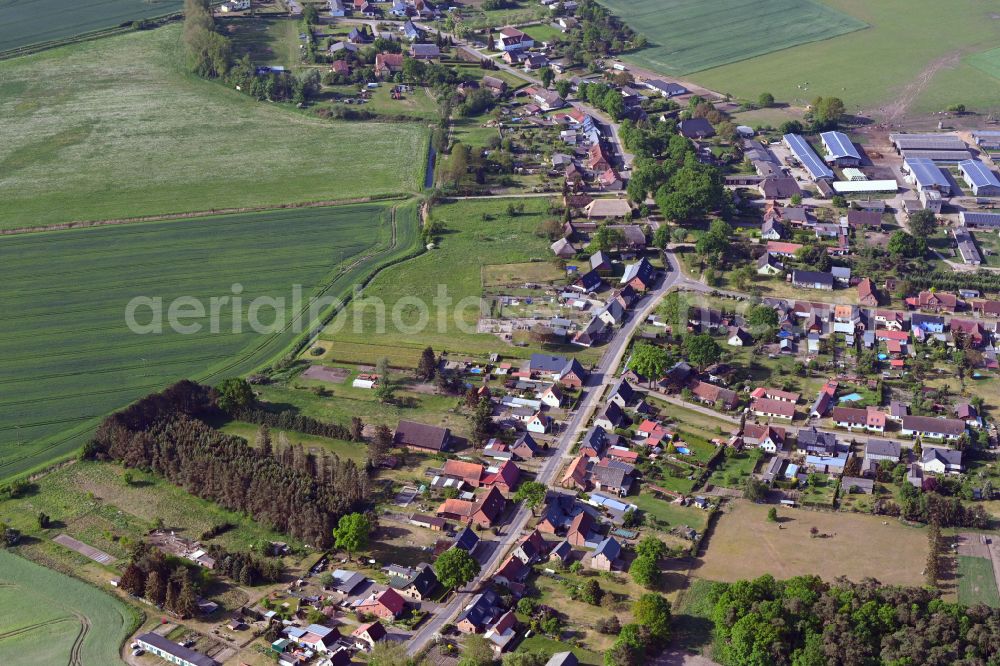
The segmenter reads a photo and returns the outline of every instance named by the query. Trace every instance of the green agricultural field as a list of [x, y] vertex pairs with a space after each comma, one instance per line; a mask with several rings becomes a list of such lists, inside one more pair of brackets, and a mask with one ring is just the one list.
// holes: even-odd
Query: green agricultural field
[[[973, 54], [995, 48], [1000, 38], [1000, 21], [995, 20], [996, 7], [976, 0], [955, 0], [946, 4], [931, 0], [824, 0], [826, 4], [867, 24], [870, 28], [697, 72], [689, 78], [712, 89], [755, 100], [761, 92], [769, 91], [780, 101], [796, 104], [810, 103], [816, 96], [833, 95], [843, 98], [852, 113], [859, 108], [878, 117], [902, 118], [908, 115], [938, 111], [958, 101], [980, 112], [1000, 107], [998, 72], [990, 65], [995, 54]], [[770, 34], [765, 23], [753, 23], [757, 28], [746, 33]]]
[[959, 581], [958, 590], [958, 602], [967, 605], [973, 605], [981, 603], [995, 608], [1000, 606], [1000, 595], [998, 591], [991, 560], [983, 557], [960, 556], [957, 557]]
[[328, 201], [418, 191], [422, 182], [428, 138], [427, 128], [413, 123], [328, 122], [287, 106], [258, 102], [219, 83], [199, 79], [182, 71], [180, 25], [63, 47], [0, 63], [0, 184], [0, 229], [64, 223], [75, 220], [114, 219], [139, 216], [276, 205], [307, 201]]
[[746, 0], [600, 0], [630, 26], [648, 39], [650, 46], [625, 58], [637, 64], [672, 75], [682, 75], [738, 61], [807, 43], [826, 39], [864, 28], [865, 23], [814, 0], [770, 0], [765, 3]]
[[[283, 298], [288, 309], [293, 308], [292, 286], [299, 283], [304, 300], [313, 294], [342, 298], [349, 294], [349, 286], [364, 280], [375, 268], [411, 253], [417, 240], [415, 206], [409, 203], [396, 209], [394, 242], [392, 209], [386, 204], [358, 204], [326, 208], [310, 208], [0, 237], [0, 251], [4, 258], [0, 272], [5, 288], [0, 298], [8, 323], [0, 333], [0, 350], [6, 360], [0, 368], [0, 478], [20, 473], [74, 449], [102, 415], [185, 376], [209, 380], [246, 372], [282, 354], [304, 326], [296, 314], [287, 314], [281, 331], [261, 336], [247, 325], [251, 301], [261, 295]], [[234, 318], [231, 307], [220, 307], [218, 333], [212, 333], [204, 318], [202, 330], [188, 335], [171, 331], [167, 309], [177, 296], [194, 296], [209, 310], [211, 296], [231, 296], [236, 283], [242, 286], [242, 316]], [[163, 334], [135, 334], [126, 325], [125, 308], [137, 296], [162, 298]], [[274, 322], [273, 310], [265, 304], [256, 317], [264, 326]], [[140, 307], [134, 317], [139, 324], [152, 321], [151, 308]], [[240, 331], [232, 331], [237, 318]]]
[[134, 627], [137, 619], [132, 611], [114, 598], [83, 582], [33, 563], [12, 553], [0, 550], [0, 662], [11, 666], [31, 664], [111, 664], [119, 662], [119, 647]]
[[183, 4], [182, 0], [84, 0], [77, 2], [62, 0], [33, 0], [27, 3], [15, 2], [0, 3], [0, 53], [36, 44], [62, 40], [87, 33], [109, 29], [134, 20], [166, 15], [180, 10]]
[[[488, 265], [550, 260], [549, 241], [534, 233], [547, 216], [548, 198], [523, 198], [524, 212], [513, 217], [506, 213], [507, 205], [516, 200], [460, 201], [433, 207], [432, 218], [444, 224], [440, 247], [382, 272], [365, 290], [366, 300], [357, 300], [322, 333], [321, 340], [328, 351], [322, 358], [328, 362], [374, 362], [384, 355], [396, 366], [410, 366], [424, 347], [430, 344], [437, 353], [443, 351], [480, 356], [499, 351], [508, 356], [528, 356], [533, 350], [527, 347], [512, 347], [494, 335], [462, 332], [457, 325], [455, 317], [474, 329], [480, 315], [478, 299], [482, 296], [483, 267]], [[439, 308], [433, 304], [441, 286], [452, 304]], [[427, 305], [427, 324], [416, 330], [422, 314], [417, 301]], [[587, 359], [594, 359], [600, 350], [574, 350]], [[383, 327], [378, 324], [378, 303], [384, 304]], [[403, 327], [394, 324], [393, 311]], [[468, 298], [461, 309], [454, 307]]]

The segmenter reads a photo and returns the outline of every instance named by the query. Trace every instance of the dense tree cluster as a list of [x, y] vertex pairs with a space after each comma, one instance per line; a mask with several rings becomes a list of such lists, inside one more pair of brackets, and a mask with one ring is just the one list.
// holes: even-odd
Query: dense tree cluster
[[990, 518], [981, 504], [965, 506], [958, 497], [947, 497], [937, 492], [929, 491], [922, 492], [908, 483], [900, 485], [899, 498], [901, 515], [904, 519], [925, 523], [934, 523], [942, 527], [969, 527], [979, 529], [988, 529], [990, 525]]
[[197, 592], [196, 581], [190, 570], [184, 566], [172, 564], [161, 550], [139, 541], [135, 547], [119, 582], [119, 588], [131, 595], [146, 599], [151, 603], [183, 617], [193, 617], [197, 612]]
[[266, 583], [280, 582], [284, 569], [281, 559], [263, 558], [247, 552], [229, 552], [219, 544], [210, 544], [207, 550], [208, 554], [215, 559], [214, 571], [244, 585], [251, 586]]
[[124, 465], [153, 471], [200, 497], [214, 501], [231, 510], [242, 511], [277, 530], [319, 546], [328, 547], [332, 540], [332, 529], [341, 515], [364, 506], [367, 500], [367, 476], [354, 462], [324, 455], [318, 457], [297, 447], [287, 447], [271, 455], [249, 445], [241, 438], [226, 435], [210, 427], [198, 418], [216, 411], [213, 390], [193, 382], [181, 381], [158, 394], [151, 395], [105, 419], [96, 433], [90, 453], [121, 461]]
[[920, 588], [885, 587], [870, 578], [856, 584], [842, 579], [831, 585], [812, 575], [781, 581], [765, 575], [757, 580], [715, 585], [713, 619], [718, 640], [715, 658], [728, 666], [765, 664], [784, 665], [838, 664], [846, 666], [877, 664], [920, 664], [930, 666], [988, 664], [1000, 653], [1000, 610], [981, 606], [967, 608], [940, 600], [935, 592]]

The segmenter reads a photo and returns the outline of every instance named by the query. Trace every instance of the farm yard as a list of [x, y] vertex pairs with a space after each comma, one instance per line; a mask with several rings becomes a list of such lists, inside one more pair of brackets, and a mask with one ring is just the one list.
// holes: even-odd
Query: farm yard
[[621, 0], [601, 0], [603, 4], [635, 30], [647, 38], [650, 46], [626, 57], [631, 62], [670, 75], [682, 75], [723, 65], [807, 43], [826, 39], [865, 28], [865, 23], [814, 0], [772, 0], [764, 4], [746, 0], [640, 0], [636, 2], [625, 2]]
[[29, 3], [19, 3], [13, 2], [0, 4], [0, 53], [22, 48], [30, 45], [61, 40], [92, 32], [113, 28], [123, 23], [170, 14], [180, 10], [183, 4], [182, 0], [85, 0], [77, 3], [64, 0], [35, 0]]
[[0, 63], [0, 114], [6, 119], [0, 134], [0, 202], [0, 229], [53, 225], [78, 220], [114, 219], [163, 214], [357, 198], [416, 191], [422, 181], [428, 137], [426, 128], [410, 123], [356, 123], [322, 120], [287, 107], [262, 103], [218, 83], [199, 79], [183, 71], [180, 25], [63, 47]]
[[[865, 577], [873, 577], [886, 584], [919, 586], [924, 582], [922, 573], [927, 553], [927, 538], [924, 530], [903, 525], [893, 519], [884, 520], [876, 516], [796, 509], [778, 507], [779, 524], [767, 522], [768, 505], [739, 500], [731, 503], [707, 538], [707, 545], [693, 573], [699, 578], [727, 582], [770, 574], [780, 579], [815, 573], [830, 581], [841, 575], [857, 582]], [[873, 553], [895, 553], [891, 558], [872, 557]], [[814, 538], [809, 531], [816, 527], [819, 535]]]
[[[763, 91], [771, 92], [779, 101], [802, 105], [809, 103], [817, 96], [835, 95], [843, 99], [850, 113], [861, 109], [877, 117], [900, 120], [911, 114], [937, 112], [958, 101], [979, 112], [996, 109], [1000, 103], [995, 93], [998, 83], [990, 52], [975, 54], [995, 47], [1000, 33], [1000, 23], [991, 15], [996, 9], [974, 0], [958, 0], [944, 4], [930, 0], [824, 0], [823, 4], [868, 24], [869, 28], [708, 69], [690, 77], [696, 82], [718, 91], [754, 100]], [[770, 29], [748, 30], [739, 38], [751, 38], [758, 33], [768, 36], [772, 31], [766, 22], [753, 23]]]
[[138, 620], [129, 608], [96, 588], [63, 574], [40, 566], [6, 551], [0, 550], [0, 664], [117, 664], [119, 647]]
[[[197, 333], [185, 335], [171, 331], [164, 317], [163, 334], [137, 335], [126, 326], [125, 309], [132, 297], [161, 297], [165, 308], [178, 296], [192, 296], [207, 302], [211, 296], [232, 296], [233, 284], [241, 284], [244, 305], [261, 295], [285, 299], [290, 310], [293, 284], [301, 285], [304, 300], [314, 293], [342, 299], [351, 285], [367, 277], [377, 266], [411, 253], [416, 241], [415, 207], [403, 204], [395, 213], [395, 244], [392, 248], [391, 208], [386, 204], [361, 204], [328, 208], [311, 208], [20, 235], [0, 239], [5, 258], [2, 272], [6, 288], [0, 302], [11, 315], [0, 342], [8, 357], [0, 373], [0, 478], [20, 473], [74, 450], [101, 416], [143, 395], [184, 377], [209, 380], [246, 372], [280, 355], [296, 335], [289, 314], [280, 333], [257, 334], [248, 327], [247, 311], [240, 313], [241, 332], [233, 333], [232, 310], [223, 308], [217, 334], [206, 325]], [[265, 306], [258, 317], [265, 326], [273, 321], [273, 311]], [[140, 308], [135, 321], [148, 324], [150, 313]], [[44, 251], [44, 263], [36, 258]]]

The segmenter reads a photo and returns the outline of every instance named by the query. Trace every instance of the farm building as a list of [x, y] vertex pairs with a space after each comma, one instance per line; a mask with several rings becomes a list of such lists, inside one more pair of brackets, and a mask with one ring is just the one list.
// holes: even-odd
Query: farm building
[[688, 91], [685, 87], [679, 84], [670, 82], [665, 82], [661, 80], [649, 80], [644, 83], [647, 89], [651, 90], [669, 98], [680, 95], [686, 94]]
[[820, 136], [821, 140], [826, 150], [825, 161], [843, 167], [857, 167], [861, 162], [861, 157], [853, 143], [844, 133], [836, 131], [823, 132]]
[[960, 225], [971, 228], [977, 228], [995, 230], [1000, 229], [1000, 213], [973, 212], [963, 211], [959, 213]]
[[972, 190], [974, 195], [987, 197], [1000, 196], [1000, 181], [994, 173], [981, 161], [971, 159], [959, 162], [958, 166], [962, 173], [964, 181]]
[[140, 636], [135, 640], [140, 648], [165, 660], [181, 666], [218, 666], [218, 662], [206, 655], [185, 647], [157, 634], [147, 633]]
[[954, 134], [940, 133], [938, 134], [891, 134], [889, 139], [899, 153], [908, 150], [957, 151], [966, 150], [966, 145], [962, 139]]
[[950, 182], [941, 170], [932, 160], [925, 158], [906, 158], [903, 165], [905, 171], [909, 173], [909, 180], [920, 190], [936, 190], [943, 194], [950, 194], [951, 190]]
[[803, 137], [797, 134], [785, 134], [783, 138], [783, 142], [796, 158], [809, 173], [813, 180], [829, 179], [833, 179], [834, 175], [827, 165], [822, 161], [809, 144]]
[[398, 423], [394, 438], [394, 444], [398, 446], [404, 446], [412, 450], [438, 452], [447, 450], [451, 439], [451, 434], [449, 429], [407, 420], [402, 420]]
[[928, 159], [937, 163], [956, 163], [971, 159], [971, 153], [967, 150], [904, 150], [903, 155], [904, 159]]
[[953, 231], [958, 250], [964, 262], [969, 265], [980, 265], [982, 262], [982, 258], [970, 233], [965, 228], [955, 228]]
[[631, 208], [627, 200], [623, 199], [595, 199], [583, 209], [588, 218], [601, 218], [624, 217], [631, 212]]
[[832, 187], [835, 192], [839, 194], [868, 193], [898, 192], [898, 183], [894, 180], [882, 179], [884, 180], [874, 180], [856, 181], [852, 180], [844, 181], [837, 181], [832, 183]]

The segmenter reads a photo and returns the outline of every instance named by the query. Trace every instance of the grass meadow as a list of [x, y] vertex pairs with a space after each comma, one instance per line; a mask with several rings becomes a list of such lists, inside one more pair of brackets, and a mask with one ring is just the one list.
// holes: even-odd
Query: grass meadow
[[[768, 505], [739, 500], [730, 504], [727, 510], [717, 521], [694, 573], [698, 578], [728, 582], [771, 574], [780, 579], [816, 573], [829, 582], [842, 575], [857, 582], [865, 577], [873, 577], [886, 584], [920, 586], [923, 582], [922, 572], [927, 552], [927, 538], [924, 530], [906, 526], [892, 519], [866, 515], [778, 507], [779, 525], [767, 521]], [[812, 527], [830, 536], [813, 538], [809, 533]]]
[[[99, 579], [119, 570], [106, 568], [50, 540], [58, 534], [68, 534], [115, 557], [119, 564], [128, 558], [130, 543], [138, 541], [162, 519], [164, 526], [194, 540], [214, 525], [228, 522], [235, 526], [212, 540], [229, 549], [246, 550], [262, 539], [277, 539], [281, 536], [240, 513], [225, 510], [213, 502], [201, 499], [153, 474], [130, 468], [131, 482], [126, 482], [124, 475], [125, 468], [115, 463], [79, 461], [46, 474], [37, 480], [32, 491], [21, 498], [0, 503], [0, 519], [20, 529], [30, 537], [20, 547], [32, 560], [50, 563], [57, 568], [75, 571], [79, 568], [86, 579]], [[49, 529], [39, 529], [35, 518], [39, 512], [46, 512], [53, 520]]]
[[32, 227], [66, 222], [346, 199], [418, 191], [422, 181], [429, 130], [415, 123], [354, 123], [321, 120], [287, 106], [256, 101], [221, 84], [199, 79], [183, 71], [180, 25], [63, 47], [0, 63], [0, 205], [0, 228]]
[[[441, 204], [432, 208], [432, 218], [445, 226], [439, 247], [416, 258], [383, 271], [365, 290], [365, 296], [372, 300], [359, 299], [334, 320], [320, 336], [321, 344], [328, 349], [322, 361], [372, 363], [385, 356], [397, 367], [414, 366], [421, 350], [429, 344], [435, 350], [477, 356], [499, 351], [507, 356], [526, 357], [535, 349], [510, 346], [494, 335], [461, 332], [455, 322], [455, 316], [461, 316], [464, 323], [474, 327], [480, 315], [479, 307], [466, 307], [459, 313], [450, 307], [440, 309], [445, 315], [443, 326], [439, 327], [438, 310], [432, 305], [442, 284], [455, 305], [467, 297], [478, 298], [483, 294], [483, 268], [491, 265], [550, 260], [549, 240], [534, 233], [548, 214], [549, 199], [543, 198], [522, 199], [525, 211], [515, 216], [506, 214], [506, 207], [512, 200], [472, 200]], [[419, 322], [420, 310], [403, 300], [417, 298], [431, 308], [426, 326], [417, 333], [402, 330]], [[379, 331], [374, 298], [382, 299], [386, 313], [384, 330]], [[594, 359], [600, 350], [579, 350], [585, 358]], [[397, 316], [403, 327], [393, 325], [392, 313], [398, 303]]]
[[21, 664], [110, 664], [119, 662], [118, 649], [138, 620], [132, 611], [114, 598], [79, 580], [35, 564], [10, 552], [0, 550], [0, 662], [13, 666]]
[[998, 591], [991, 560], [986, 558], [965, 556], [959, 555], [957, 559], [959, 580], [958, 589], [958, 602], [969, 606], [981, 603], [995, 608], [1000, 606], [1000, 595]]
[[668, 74], [677, 76], [711, 68], [807, 43], [826, 39], [864, 28], [865, 23], [815, 0], [770, 0], [765, 3], [743, 0], [600, 0], [631, 27], [649, 40], [649, 46], [625, 58], [639, 65]]
[[[933, 0], [823, 0], [826, 5], [868, 24], [870, 28], [704, 70], [689, 78], [714, 90], [753, 100], [762, 92], [769, 91], [780, 101], [796, 104], [810, 103], [816, 96], [840, 96], [850, 112], [862, 111], [896, 117], [938, 111], [955, 102], [963, 102], [972, 110], [983, 111], [1000, 107], [997, 73], [988, 63], [993, 57], [975, 54], [995, 47], [1000, 37], [1000, 22], [993, 17], [997, 7], [974, 0], [955, 0], [944, 4]], [[771, 31], [765, 22], [747, 24], [746, 35], [768, 35]], [[706, 25], [706, 35], [713, 31]]]
[[0, 53], [35, 44], [70, 38], [82, 34], [113, 28], [125, 22], [164, 15], [181, 10], [183, 4], [182, 0], [85, 0], [74, 2], [67, 0], [34, 0], [28, 3], [10, 2], [0, 3]]
[[[284, 353], [296, 335], [289, 313], [282, 331], [262, 336], [246, 326], [250, 301], [260, 295], [283, 297], [291, 309], [292, 284], [301, 284], [304, 300], [312, 294], [345, 297], [351, 285], [365, 279], [376, 267], [410, 253], [417, 241], [415, 205], [401, 205], [396, 214], [396, 245], [392, 246], [391, 208], [386, 204], [358, 204], [157, 222], [0, 237], [0, 252], [5, 257], [0, 272], [5, 288], [0, 298], [8, 323], [0, 333], [0, 348], [6, 360], [0, 368], [0, 478], [20, 473], [75, 449], [102, 415], [185, 376], [210, 381], [250, 371]], [[213, 334], [206, 323], [198, 333], [180, 334], [166, 326], [168, 305], [178, 296], [193, 296], [205, 302], [212, 296], [230, 296], [235, 283], [242, 285], [242, 331], [234, 334], [232, 309], [223, 307], [218, 332]], [[131, 332], [125, 322], [125, 306], [134, 296], [162, 297], [165, 333], [141, 335]], [[263, 307], [258, 316], [263, 324], [273, 323], [273, 310]], [[135, 320], [144, 323], [151, 320], [148, 307], [139, 309]]]

